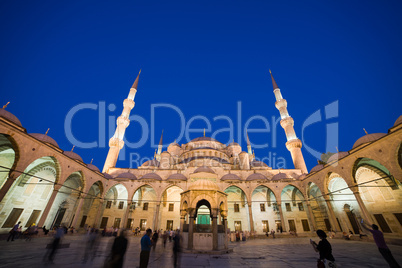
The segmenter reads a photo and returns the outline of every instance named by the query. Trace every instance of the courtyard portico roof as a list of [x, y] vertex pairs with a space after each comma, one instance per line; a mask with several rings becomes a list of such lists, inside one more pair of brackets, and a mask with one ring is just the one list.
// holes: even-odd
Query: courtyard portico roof
[[202, 166], [198, 168], [194, 171], [194, 173], [198, 173], [203, 172], [215, 174], [215, 173], [211, 168], [204, 166]]
[[135, 175], [129, 172], [124, 172], [126, 173], [122, 173], [117, 176], [116, 175], [116, 179], [120, 179], [124, 178], [125, 179], [135, 180], [138, 178]]
[[10, 121], [17, 125], [22, 127], [22, 125], [19, 119], [13, 114], [6, 110], [2, 108], [0, 108], [0, 117], [2, 117], [8, 120], [9, 121]]
[[222, 175], [221, 181], [241, 181], [241, 178], [235, 174], [227, 174], [223, 176]]
[[102, 173], [106, 179], [113, 179], [113, 178], [110, 174], [103, 172], [105, 173]]
[[100, 172], [100, 171], [95, 165], [91, 164], [87, 164], [87, 167], [92, 170], [95, 171]]
[[152, 180], [162, 181], [162, 179], [158, 174], [154, 173], [150, 173], [143, 175], [141, 178], [141, 179]]
[[370, 143], [379, 139], [385, 136], [387, 134], [383, 133], [371, 133], [373, 134], [368, 134], [364, 136], [363, 136], [357, 140], [354, 144], [352, 148], [355, 148], [361, 145], [366, 143]]
[[79, 160], [79, 161], [83, 162], [82, 158], [76, 153], [71, 151], [64, 151], [63, 154], [75, 160]]
[[168, 177], [167, 180], [170, 181], [174, 180], [179, 181], [187, 181], [187, 177], [186, 177], [182, 174], [176, 173], [178, 174], [173, 174]]
[[30, 133], [29, 135], [43, 142], [51, 144], [57, 147], [59, 147], [57, 143], [54, 139], [49, 136], [45, 134], [37, 133]]
[[396, 121], [395, 120], [394, 126], [396, 126], [402, 123], [402, 114], [401, 117], [400, 115]]
[[329, 158], [327, 162], [328, 163], [329, 163], [336, 160], [340, 159], [350, 154], [347, 152], [339, 152], [337, 153], [336, 153], [330, 157]]
[[292, 177], [285, 173], [279, 173], [275, 175], [272, 178], [272, 180], [276, 181], [276, 180], [291, 179]]
[[262, 180], [268, 180], [268, 178], [262, 174], [258, 173], [254, 173], [247, 177], [246, 181]]

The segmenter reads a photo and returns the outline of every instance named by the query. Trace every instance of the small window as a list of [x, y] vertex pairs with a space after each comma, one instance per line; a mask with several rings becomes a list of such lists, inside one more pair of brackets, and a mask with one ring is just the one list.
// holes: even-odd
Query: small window
[[14, 227], [14, 226], [19, 218], [23, 211], [23, 209], [17, 208], [13, 208], [12, 212], [9, 215], [7, 219], [3, 225], [2, 228], [7, 228]]
[[140, 227], [141, 231], [145, 231], [146, 230], [147, 220], [148, 219], [141, 219], [140, 222]]
[[110, 209], [112, 204], [112, 201], [107, 201], [106, 205], [106, 209]]
[[263, 232], [268, 232], [269, 230], [269, 225], [267, 220], [263, 220], [262, 222]]
[[392, 232], [388, 224], [382, 214], [373, 214], [375, 218], [380, 226], [381, 230], [385, 233], [392, 233]]
[[148, 204], [150, 203], [143, 203], [143, 210], [147, 211], [148, 209]]
[[170, 202], [168, 211], [174, 211], [174, 205], [175, 204], [171, 203]]
[[260, 203], [260, 208], [261, 212], [265, 212], [266, 211], [265, 208], [265, 204], [264, 203]]
[[307, 219], [302, 219], [301, 222], [303, 227], [303, 231], [305, 232], [309, 232], [310, 230], [309, 224]]
[[118, 207], [118, 209], [123, 209], [124, 207], [124, 201], [120, 201]]
[[279, 211], [278, 204], [276, 203], [271, 204], [273, 205], [273, 211]]
[[234, 212], [239, 212], [240, 211], [239, 206], [239, 204], [234, 204]]
[[291, 208], [291, 207], [290, 203], [285, 203], [286, 211], [288, 212], [292, 211]]
[[299, 211], [304, 211], [304, 207], [301, 201], [300, 203], [299, 201], [298, 205]]

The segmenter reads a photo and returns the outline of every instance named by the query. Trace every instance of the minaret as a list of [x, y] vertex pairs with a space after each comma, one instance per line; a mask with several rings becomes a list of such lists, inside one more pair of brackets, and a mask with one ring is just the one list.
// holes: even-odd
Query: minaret
[[285, 132], [287, 138], [286, 147], [290, 151], [293, 162], [296, 169], [300, 169], [304, 173], [308, 173], [307, 169], [301, 150], [302, 145], [301, 141], [297, 137], [294, 128], [293, 129], [294, 124], [294, 120], [289, 114], [287, 110], [287, 103], [285, 99], [283, 99], [279, 88], [276, 83], [275, 79], [273, 77], [271, 70], [269, 70], [271, 76], [272, 82], [273, 87], [276, 100], [275, 105], [277, 109], [278, 109], [280, 113], [281, 119], [280, 123]]
[[247, 141], [247, 148], [249, 156], [252, 162], [253, 158], [253, 154], [250, 141], [249, 138], [248, 134], [246, 131]]
[[160, 140], [158, 147], [157, 153], [155, 157], [157, 161], [160, 161], [161, 157], [161, 155], [163, 144], [163, 129], [162, 132]]
[[123, 102], [123, 110], [121, 115], [117, 119], [117, 125], [116, 130], [113, 136], [109, 141], [109, 146], [110, 148], [102, 172], [108, 172], [109, 168], [115, 167], [118, 158], [119, 152], [124, 146], [124, 142], [123, 140], [126, 128], [127, 128], [130, 122], [129, 117], [131, 111], [135, 105], [134, 99], [137, 91], [139, 77], [141, 72], [141, 69], [130, 90], [128, 97]]

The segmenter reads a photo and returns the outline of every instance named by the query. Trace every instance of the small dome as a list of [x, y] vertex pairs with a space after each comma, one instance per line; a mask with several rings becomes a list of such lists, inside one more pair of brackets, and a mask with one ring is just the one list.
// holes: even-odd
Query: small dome
[[172, 143], [168, 146], [170, 147], [171, 146], [175, 146], [180, 147], [180, 146], [176, 141]]
[[87, 164], [87, 167], [92, 170], [95, 171], [101, 172], [100, 171], [95, 165], [91, 164]]
[[219, 188], [217, 184], [209, 180], [204, 179], [200, 179], [192, 183], [188, 189], [191, 190], [212, 190], [219, 191]]
[[204, 166], [202, 166], [198, 168], [194, 171], [194, 173], [198, 173], [203, 172], [215, 174], [215, 173], [211, 168]]
[[320, 164], [317, 165], [310, 170], [310, 173], [319, 171], [320, 170], [324, 168], [324, 165]]
[[153, 167], [151, 166], [155, 167], [159, 167], [159, 161], [155, 160], [157, 159], [154, 159], [147, 161], [141, 165], [143, 166], [141, 167], [147, 167], [145, 166]]
[[57, 147], [59, 147], [56, 141], [52, 138], [47, 135], [38, 133], [33, 133], [29, 134], [29, 135], [43, 142], [51, 144]]
[[395, 122], [393, 126], [396, 126], [402, 123], [402, 115], [400, 116], [399, 116], [397, 120]]
[[375, 133], [371, 134], [368, 134], [360, 138], [354, 143], [353, 148], [355, 148], [361, 145], [366, 143], [370, 143], [379, 139], [386, 135], [385, 133]]
[[192, 140], [191, 141], [191, 142], [204, 141], [218, 141], [210, 137], [208, 137], [202, 136], [204, 137], [199, 137]]
[[162, 179], [158, 174], [154, 173], [149, 173], [144, 175], [140, 178], [142, 179], [153, 180], [162, 181]]
[[133, 174], [129, 172], [124, 172], [126, 173], [122, 173], [115, 177], [115, 179], [124, 179], [137, 180], [137, 177]]
[[261, 180], [268, 180], [267, 177], [259, 173], [254, 173], [247, 177], [246, 181]]
[[285, 173], [279, 173], [275, 175], [274, 175], [271, 180], [277, 181], [278, 180], [288, 179], [292, 179], [292, 177]]
[[239, 146], [240, 148], [240, 145], [238, 143], [234, 142], [231, 143], [227, 145], [229, 146], [226, 147], [235, 146]]
[[8, 120], [9, 121], [10, 121], [17, 125], [22, 127], [22, 125], [18, 118], [14, 115], [6, 110], [2, 108], [0, 108], [0, 117], [2, 117]]
[[186, 177], [182, 174], [176, 173], [178, 174], [173, 174], [168, 177], [167, 180], [170, 181], [174, 180], [175, 181], [187, 181], [187, 177]]
[[82, 158], [77, 154], [75, 152], [69, 151], [64, 151], [63, 154], [75, 160], [79, 160], [79, 161], [83, 162]]
[[219, 179], [222, 181], [241, 181], [241, 178], [238, 176], [234, 174], [227, 174], [221, 177], [223, 178]]
[[339, 152], [337, 153], [336, 153], [329, 158], [327, 162], [328, 163], [329, 163], [336, 160], [340, 159], [350, 154], [347, 152]]
[[250, 164], [251, 167], [267, 167], [269, 166], [265, 163], [260, 161], [252, 161]]
[[110, 174], [106, 173], [102, 173], [105, 178], [108, 179], [113, 179], [113, 178]]
[[302, 180], [306, 178], [307, 174], [302, 174], [298, 176], [297, 179], [298, 180]]

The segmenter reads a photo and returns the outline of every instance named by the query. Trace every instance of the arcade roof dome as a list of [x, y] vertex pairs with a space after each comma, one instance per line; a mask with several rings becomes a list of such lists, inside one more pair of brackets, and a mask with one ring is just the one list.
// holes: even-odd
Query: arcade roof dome
[[395, 122], [393, 126], [396, 126], [402, 123], [402, 115], [400, 116], [399, 116], [397, 120]]
[[167, 180], [172, 180], [183, 181], [187, 181], [187, 176], [186, 178], [183, 174], [175, 173], [177, 174], [173, 174], [168, 177]]
[[64, 151], [63, 154], [75, 160], [79, 160], [79, 161], [83, 162], [82, 158], [76, 153], [71, 151]]
[[241, 178], [235, 174], [227, 174], [223, 176], [222, 175], [221, 181], [241, 181]]
[[138, 178], [135, 175], [129, 172], [124, 172], [126, 173], [122, 173], [115, 177], [117, 179], [123, 178], [126, 179], [135, 180]]
[[105, 178], [108, 179], [113, 179], [113, 178], [110, 174], [106, 173], [102, 173]]
[[254, 173], [247, 177], [246, 181], [261, 180], [268, 180], [267, 177], [259, 173]]
[[12, 122], [17, 125], [22, 127], [22, 125], [18, 118], [14, 115], [6, 110], [2, 108], [0, 108], [0, 117], [3, 117], [8, 120]]
[[141, 178], [141, 179], [154, 180], [162, 181], [162, 179], [158, 174], [154, 173], [150, 173], [143, 175]]
[[101, 172], [100, 171], [95, 165], [91, 164], [87, 164], [87, 167], [92, 170], [95, 171]]
[[330, 157], [329, 158], [327, 161], [327, 163], [329, 163], [333, 161], [338, 160], [350, 154], [347, 152], [342, 152], [344, 151], [340, 152], [334, 154]]
[[379, 139], [385, 136], [387, 134], [383, 133], [371, 133], [373, 134], [368, 134], [360, 138], [354, 143], [353, 148], [355, 148], [361, 145], [366, 143], [370, 143]]
[[272, 177], [272, 180], [276, 180], [287, 179], [291, 179], [290, 175], [289, 177], [288, 174], [284, 173], [279, 173], [275, 175]]
[[317, 165], [310, 170], [310, 173], [319, 171], [320, 170], [324, 168], [324, 165], [320, 164]]
[[194, 171], [194, 173], [198, 173], [203, 172], [215, 174], [215, 173], [211, 168], [204, 166], [202, 166], [198, 168]]
[[217, 184], [209, 180], [204, 179], [200, 179], [192, 183], [188, 189], [191, 190], [214, 190], [218, 191], [220, 190]]
[[59, 147], [57, 143], [54, 139], [47, 135], [39, 133], [30, 133], [29, 135], [43, 142], [51, 144], [57, 147]]

